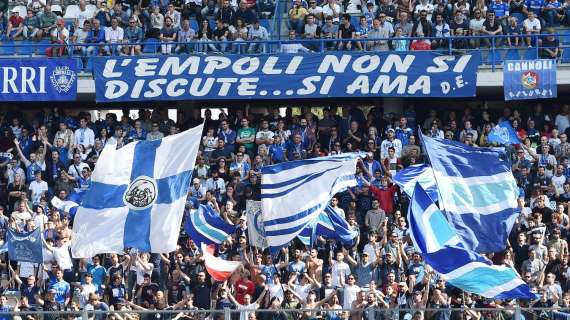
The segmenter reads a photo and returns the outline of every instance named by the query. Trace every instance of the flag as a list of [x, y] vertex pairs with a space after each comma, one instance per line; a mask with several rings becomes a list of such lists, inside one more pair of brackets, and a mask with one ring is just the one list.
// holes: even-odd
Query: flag
[[506, 242], [517, 215], [515, 211], [519, 190], [511, 171], [509, 163], [500, 158], [500, 153], [497, 149], [472, 147], [453, 141], [438, 139], [422, 136], [425, 151], [429, 157], [439, 192], [439, 204], [455, 232], [461, 239], [468, 249], [478, 252], [498, 252], [505, 248]]
[[298, 236], [308, 223], [316, 219], [327, 206], [334, 194], [340, 192], [357, 185], [355, 174], [357, 161], [362, 155], [358, 153], [348, 153], [339, 155], [287, 162], [263, 167], [262, 172], [261, 197], [265, 234], [269, 246], [274, 250], [288, 243], [294, 238]]
[[214, 256], [215, 249], [214, 245], [207, 245], [202, 243], [201, 247], [203, 255], [205, 267], [208, 272], [213, 279], [217, 281], [223, 281], [227, 280], [238, 267], [240, 267], [241, 263], [237, 261], [230, 261], [219, 258]]
[[139, 141], [128, 144], [117, 150], [115, 143], [107, 143], [100, 156], [92, 176], [92, 186], [85, 194], [81, 205], [77, 211], [73, 227], [72, 253], [75, 258], [91, 257], [100, 253], [123, 253], [125, 248], [134, 248], [142, 252], [167, 253], [175, 250], [194, 164], [200, 143], [203, 124], [185, 132], [154, 141]]
[[185, 231], [194, 242], [200, 247], [202, 243], [209, 244], [219, 244], [230, 237], [231, 234], [235, 232], [236, 226], [228, 223], [223, 220], [221, 216], [210, 207], [206, 205], [199, 205], [197, 209], [191, 210], [190, 214], [187, 216], [185, 226]]
[[491, 131], [488, 136], [488, 142], [492, 143], [496, 143], [500, 145], [505, 145], [520, 144], [521, 142], [517, 134], [514, 129], [511, 125], [509, 121], [503, 121], [495, 126]]
[[442, 213], [420, 185], [416, 184], [408, 214], [408, 219], [410, 226], [410, 234], [415, 247], [429, 265], [453, 286], [468, 292], [474, 293], [488, 298], [505, 299], [525, 298], [532, 299], [536, 297], [513, 269], [508, 267], [492, 265], [490, 261], [478, 254], [465, 248], [461, 240], [454, 232]]
[[393, 180], [411, 199], [416, 182], [419, 183], [433, 200], [438, 200], [438, 194], [436, 182], [431, 167], [427, 164], [420, 164], [418, 165], [412, 165], [404, 169], [397, 172], [393, 179]]
[[76, 214], [78, 208], [82, 202], [82, 197], [83, 199], [84, 192], [76, 190], [74, 190], [67, 198], [66, 200], [62, 200], [55, 196], [51, 199], [52, 206], [59, 210], [65, 212], [63, 213], [68, 213], [72, 220], [73, 220]]
[[18, 232], [8, 228], [7, 237], [7, 248], [9, 259], [15, 261], [37, 263], [43, 263], [43, 251], [42, 235], [39, 227], [30, 232]]
[[319, 216], [315, 223], [311, 223], [300, 233], [298, 237], [305, 245], [312, 246], [317, 235], [321, 235], [328, 239], [335, 239], [340, 241], [342, 245], [349, 246], [354, 245], [354, 240], [358, 235], [358, 231], [352, 230], [346, 220], [333, 208], [329, 204]]
[[264, 249], [268, 247], [264, 229], [263, 222], [262, 208], [261, 201], [247, 200], [246, 203], [246, 214], [247, 222], [248, 238], [251, 245], [259, 248]]

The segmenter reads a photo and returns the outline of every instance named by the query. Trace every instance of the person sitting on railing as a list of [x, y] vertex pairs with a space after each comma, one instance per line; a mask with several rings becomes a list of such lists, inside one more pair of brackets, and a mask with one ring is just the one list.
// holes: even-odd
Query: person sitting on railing
[[539, 35], [541, 31], [541, 21], [538, 19], [533, 11], [528, 11], [528, 18], [523, 21], [523, 28], [524, 32], [527, 36], [525, 40], [528, 47], [532, 47], [533, 44], [536, 45], [537, 39], [537, 35]]
[[174, 46], [174, 42], [177, 36], [175, 28], [173, 26], [173, 19], [168, 15], [165, 19], [165, 24], [161, 31], [159, 39], [160, 39], [162, 44], [161, 49], [162, 54], [167, 55], [171, 54], [173, 50]]
[[19, 16], [19, 11], [15, 8], [13, 9], [12, 10], [12, 14], [9, 19], [8, 22], [6, 33], [6, 37], [9, 39], [16, 40], [21, 40], [23, 36], [24, 18]]
[[[266, 28], [260, 25], [260, 21], [256, 19], [253, 25], [249, 29], [247, 36], [248, 41], [264, 41], [269, 39], [269, 34]], [[267, 51], [267, 50], [264, 44], [252, 43], [249, 45], [248, 52], [251, 53], [257, 53], [261, 52], [263, 53]]]
[[[486, 21], [483, 23], [482, 34], [488, 35], [492, 37], [498, 35], [502, 35], [503, 31], [502, 27], [495, 19], [495, 12], [488, 12]], [[483, 38], [483, 40], [487, 46], [492, 47], [493, 45], [491, 38]], [[494, 46], [497, 47], [502, 43], [502, 38], [494, 38]]]
[[[333, 21], [333, 17], [331, 16], [327, 16], [325, 20], [325, 24], [322, 26], [321, 31], [321, 37], [325, 39], [335, 39], [338, 33], [338, 25], [334, 24]], [[324, 45], [326, 50], [334, 50], [336, 46], [336, 42], [330, 41], [326, 41]]]
[[544, 31], [549, 34], [541, 39], [541, 44], [540, 57], [544, 59], [556, 59], [561, 56], [561, 51], [559, 48], [559, 38], [554, 35], [556, 31], [552, 28], [548, 28]]
[[[321, 35], [321, 28], [315, 23], [315, 19], [314, 15], [310, 14], [309, 14], [306, 19], [307, 20], [305, 26], [304, 24], [304, 28], [302, 36], [305, 39], [310, 40], [319, 39]], [[319, 51], [319, 43], [304, 43], [305, 46], [313, 51]]]
[[214, 31], [213, 32], [213, 40], [218, 41], [223, 43], [217, 44], [215, 45], [216, 51], [224, 53], [226, 50], [228, 46], [229, 36], [229, 32], [228, 28], [224, 25], [222, 20], [217, 20], [216, 23], [216, 27]]
[[40, 28], [37, 34], [37, 39], [41, 39], [45, 37], [49, 37], [54, 29], [56, 28], [56, 22], [57, 18], [56, 14], [51, 11], [51, 5], [45, 5], [43, 15], [39, 16]]
[[92, 26], [85, 43], [102, 44], [98, 46], [94, 45], [87, 47], [87, 56], [98, 55], [104, 53], [104, 48], [103, 44], [105, 43], [105, 27], [101, 26], [99, 19], [93, 19]]
[[196, 31], [191, 28], [189, 20], [184, 20], [182, 23], [182, 28], [178, 31], [178, 35], [177, 42], [179, 42], [175, 50], [176, 53], [190, 53], [194, 51], [194, 45], [190, 43], [193, 41], [196, 36]]
[[78, 52], [79, 53], [83, 56], [87, 56], [87, 46], [82, 45], [85, 44], [91, 29], [91, 24], [89, 20], [85, 20], [83, 25], [80, 29], [76, 29], [71, 38], [71, 42], [76, 45], [78, 45], [74, 47], [74, 52]]
[[[389, 32], [387, 28], [382, 28], [380, 19], [374, 19], [373, 22], [372, 27], [368, 33], [368, 37], [369, 41], [365, 43], [368, 51], [388, 51], [389, 49], [388, 44], [388, 40], [387, 40], [390, 36]], [[384, 13], [380, 16], [385, 18]]]
[[104, 49], [108, 55], [114, 55], [118, 54], [121, 50], [121, 46], [116, 44], [123, 42], [124, 36], [124, 30], [119, 25], [119, 20], [115, 17], [111, 21], [111, 27], [105, 29], [105, 42], [109, 45]]
[[515, 17], [510, 17], [509, 16], [508, 21], [506, 28], [506, 34], [513, 37], [507, 37], [507, 44], [510, 48], [513, 47], [518, 47], [519, 45], [519, 37], [521, 34], [521, 29]]
[[144, 37], [142, 28], [138, 26], [135, 18], [131, 17], [129, 20], [129, 26], [124, 29], [124, 37], [123, 42], [127, 44], [122, 47], [123, 54], [130, 55], [140, 55], [141, 51], [141, 45], [143, 41]]
[[301, 0], [295, 0], [295, 4], [289, 11], [289, 18], [288, 25], [289, 29], [295, 30], [298, 35], [302, 35], [305, 21], [305, 17], [308, 15], [308, 11], [302, 5]]
[[[345, 40], [350, 39], [356, 39], [356, 31], [355, 27], [351, 23], [351, 16], [348, 14], [344, 14], [342, 18], [342, 23], [339, 27], [338, 34], [337, 38]], [[345, 50], [349, 51], [352, 50], [353, 45], [353, 41], [342, 41], [344, 42], [339, 42], [338, 47], [339, 51]]]
[[[364, 39], [368, 38], [368, 34], [370, 30], [366, 17], [362, 16], [359, 20], [359, 24], [356, 28], [356, 32], [355, 34], [357, 39]], [[361, 50], [365, 50], [366, 46], [366, 42], [355, 42], [356, 46], [358, 50], [363, 51]]]
[[448, 23], [444, 19], [443, 15], [438, 12], [435, 16], [436, 21], [432, 27], [433, 35], [437, 39], [432, 39], [431, 44], [432, 49], [447, 48], [449, 44], [450, 31], [450, 27]]
[[70, 36], [70, 32], [65, 26], [65, 21], [59, 18], [56, 24], [56, 28], [52, 30], [51, 35], [51, 43], [58, 45], [53, 47], [46, 49], [47, 55], [57, 57], [62, 56], [66, 53], [66, 48], [65, 44], [69, 43]]
[[[477, 7], [474, 10], [474, 18], [471, 19], [469, 23], [469, 35], [476, 37], [483, 34], [481, 33], [485, 19], [483, 14], [483, 10]], [[473, 38], [469, 40], [471, 48], [475, 49], [479, 49], [481, 43], [480, 38]], [[486, 13], [486, 6], [485, 11]]]

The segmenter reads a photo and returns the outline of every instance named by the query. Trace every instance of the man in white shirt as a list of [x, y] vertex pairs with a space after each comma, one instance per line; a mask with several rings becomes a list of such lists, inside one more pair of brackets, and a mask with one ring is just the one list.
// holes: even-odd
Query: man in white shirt
[[[117, 18], [113, 17], [111, 20], [111, 27], [105, 29], [105, 39], [106, 43], [110, 44], [114, 44], [121, 43], [124, 38], [124, 29], [119, 26], [119, 22]], [[105, 50], [109, 55], [113, 55], [121, 51], [121, 46], [115, 45], [109, 45], [111, 46], [106, 46]]]
[[86, 163], [81, 161], [81, 155], [77, 153], [73, 155], [73, 162], [69, 167], [67, 171], [67, 173], [75, 179], [77, 180], [82, 177], [81, 174], [84, 168], [89, 168], [89, 167]]
[[382, 160], [388, 157], [388, 149], [392, 146], [395, 150], [395, 154], [397, 158], [401, 157], [402, 145], [401, 141], [399, 139], [395, 138], [395, 130], [391, 128], [390, 127], [387, 131], [387, 139], [383, 140], [381, 144], [381, 158]]
[[83, 117], [80, 120], [80, 128], [75, 131], [75, 136], [74, 147], [78, 147], [82, 148], [82, 154], [86, 155], [90, 153], [95, 141], [95, 136], [93, 130], [87, 127], [87, 119]]
[[328, 0], [326, 5], [324, 5], [322, 9], [322, 13], [325, 18], [328, 16], [332, 16], [333, 18], [333, 23], [337, 24], [337, 26], [340, 22], [341, 7], [338, 5], [336, 0]]
[[336, 252], [336, 260], [331, 262], [331, 267], [332, 285], [335, 287], [344, 287], [346, 277], [350, 274], [350, 266], [344, 262], [344, 254], [341, 252]]
[[540, 20], [536, 18], [534, 12], [530, 11], [528, 13], [528, 18], [523, 21], [523, 25], [524, 33], [527, 35], [526, 40], [528, 47], [531, 47], [532, 41], [532, 35], [536, 35], [540, 34], [541, 30], [541, 25]]
[[35, 174], [35, 180], [30, 183], [29, 188], [29, 189], [31, 193], [31, 198], [33, 205], [38, 205], [40, 204], [40, 200], [43, 195], [45, 195], [48, 190], [48, 187], [47, 182], [42, 180], [42, 175], [41, 171], [37, 171]]
[[84, 25], [85, 21], [87, 21], [93, 18], [93, 12], [86, 9], [86, 4], [85, 0], [80, 0], [78, 4], [79, 8], [79, 10], [74, 18], [74, 22], [76, 30], [77, 29], [82, 29]]

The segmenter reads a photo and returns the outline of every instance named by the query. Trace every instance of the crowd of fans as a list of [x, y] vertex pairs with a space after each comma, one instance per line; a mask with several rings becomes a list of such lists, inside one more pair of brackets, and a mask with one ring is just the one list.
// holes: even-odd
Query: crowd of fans
[[[557, 58], [560, 54], [558, 36], [547, 37], [540, 34], [556, 34], [554, 27], [570, 25], [570, 1], [546, 0], [452, 0], [382, 0], [376, 1], [340, 0], [295, 0], [286, 4], [290, 40], [341, 39], [345, 41], [327, 41], [322, 45], [314, 42], [296, 46], [286, 45], [279, 48], [282, 52], [333, 50], [364, 50], [379, 51], [392, 49], [396, 51], [448, 49], [465, 50], [491, 46], [512, 48], [539, 46], [557, 49], [543, 52], [544, 57]], [[98, 0], [95, 5], [79, 0], [78, 5], [60, 6], [57, 1], [29, 0], [26, 15], [20, 7], [13, 7], [8, 15], [0, 11], [0, 33], [5, 40], [47, 40], [59, 46], [45, 50], [50, 57], [72, 54], [87, 56], [100, 55], [139, 55], [146, 44], [149, 53], [160, 52], [164, 54], [197, 52], [204, 53], [263, 53], [273, 49], [268, 46], [249, 42], [269, 40], [271, 30], [260, 22], [274, 13], [276, 4], [275, 0], [152, 0], [138, 1], [134, 0], [108, 1]], [[477, 36], [469, 39], [462, 36]]]
[[[268, 309], [272, 312], [242, 311], [233, 315], [240, 319], [497, 319], [513, 316], [509, 306], [570, 308], [570, 271], [568, 257], [570, 178], [570, 108], [568, 104], [545, 111], [540, 103], [530, 110], [517, 109], [491, 110], [483, 107], [458, 111], [431, 110], [426, 114], [410, 105], [399, 115], [384, 112], [379, 106], [365, 112], [360, 107], [320, 108], [318, 117], [309, 107], [296, 114], [289, 107], [282, 116], [279, 109], [231, 109], [214, 120], [209, 109], [203, 119], [198, 108], [189, 115], [179, 113], [177, 122], [170, 120], [165, 109], [140, 110], [137, 120], [130, 119], [127, 112], [119, 119], [112, 113], [94, 122], [88, 112], [74, 118], [57, 109], [33, 113], [0, 115], [0, 239], [4, 239], [8, 228], [24, 232], [40, 227], [44, 237], [44, 264], [1, 260], [5, 276], [0, 297], [0, 312], [20, 310], [26, 318], [25, 310], [124, 310], [180, 310], [169, 316], [145, 315], [150, 318], [170, 317], [223, 319], [223, 310]], [[417, 130], [433, 137], [455, 140], [469, 145], [488, 146], [487, 137], [494, 125], [503, 120], [511, 121], [522, 143], [511, 147], [512, 170], [520, 188], [519, 213], [504, 252], [485, 254], [493, 263], [514, 268], [541, 298], [534, 301], [512, 301], [482, 298], [452, 287], [426, 264], [413, 246], [408, 234], [406, 214], [408, 199], [391, 180], [399, 170], [424, 161]], [[205, 127], [189, 193], [187, 211], [195, 200], [212, 207], [225, 221], [236, 225], [236, 232], [218, 246], [215, 253], [219, 258], [243, 262], [241, 267], [223, 284], [210, 279], [199, 247], [181, 229], [177, 251], [167, 254], [152, 254], [128, 250], [123, 254], [105, 254], [86, 259], [73, 259], [69, 252], [74, 215], [51, 206], [53, 196], [64, 200], [75, 191], [88, 191], [91, 186], [91, 173], [104, 146], [113, 139], [119, 148], [134, 141], [159, 139], [205, 122]], [[357, 167], [358, 186], [336, 195], [330, 203], [359, 235], [352, 246], [344, 246], [332, 239], [319, 238], [311, 248], [296, 239], [276, 256], [249, 244], [245, 212], [246, 200], [260, 200], [261, 167], [282, 162], [357, 151], [367, 153]], [[107, 315], [112, 319], [137, 318], [134, 313]], [[494, 308], [498, 312], [477, 312], [476, 307]], [[286, 312], [282, 309], [316, 309], [311, 311]], [[548, 316], [550, 311], [535, 311], [535, 315]], [[199, 313], [200, 309], [218, 311]], [[423, 312], [424, 307], [437, 309]]]

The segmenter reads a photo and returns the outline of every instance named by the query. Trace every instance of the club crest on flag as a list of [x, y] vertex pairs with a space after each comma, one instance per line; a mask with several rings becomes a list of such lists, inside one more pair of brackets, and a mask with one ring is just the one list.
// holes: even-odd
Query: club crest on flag
[[537, 87], [538, 85], [539, 78], [537, 73], [532, 71], [528, 71], [523, 73], [521, 80], [521, 82], [524, 88], [529, 89], [533, 89]]
[[156, 181], [152, 178], [147, 176], [139, 176], [133, 181], [130, 184], [124, 194], [123, 198], [125, 205], [134, 210], [142, 210], [147, 208], [153, 205], [156, 200], [158, 192], [157, 187]]

